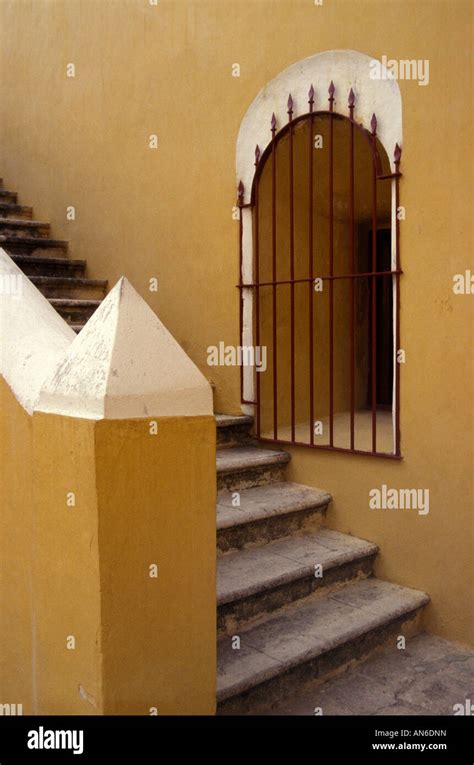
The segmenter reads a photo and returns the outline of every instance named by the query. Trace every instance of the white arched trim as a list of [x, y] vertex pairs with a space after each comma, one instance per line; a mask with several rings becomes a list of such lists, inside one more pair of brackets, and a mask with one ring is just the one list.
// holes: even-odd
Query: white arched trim
[[[241, 123], [237, 141], [236, 180], [244, 185], [243, 204], [249, 204], [255, 170], [255, 148], [257, 144], [262, 154], [271, 139], [270, 122], [273, 111], [277, 121], [277, 131], [288, 121], [287, 110], [287, 100], [290, 92], [293, 100], [293, 119], [308, 112], [308, 91], [312, 84], [315, 92], [314, 111], [328, 109], [328, 87], [332, 80], [335, 86], [334, 112], [348, 114], [348, 95], [351, 87], [355, 94], [354, 119], [370, 130], [370, 121], [373, 113], [377, 118], [377, 136], [386, 151], [393, 172], [395, 168], [393, 156], [396, 143], [402, 148], [402, 105], [398, 83], [380, 61], [376, 68], [371, 57], [358, 51], [346, 50], [333, 50], [316, 54], [289, 66], [263, 87], [249, 107]], [[250, 283], [253, 279], [252, 211], [245, 207], [242, 211], [242, 283]], [[253, 329], [253, 289], [243, 289], [243, 334], [241, 341], [243, 345], [254, 346]], [[243, 399], [254, 400], [254, 372], [252, 367], [243, 367]], [[392, 268], [395, 268], [396, 242], [395, 181], [392, 181]], [[243, 410], [251, 414], [253, 407], [244, 406]], [[395, 282], [394, 284], [394, 312], [396, 307]], [[394, 370], [396, 362], [396, 350], [394, 346]], [[378, 72], [379, 78], [374, 80], [374, 72]]]

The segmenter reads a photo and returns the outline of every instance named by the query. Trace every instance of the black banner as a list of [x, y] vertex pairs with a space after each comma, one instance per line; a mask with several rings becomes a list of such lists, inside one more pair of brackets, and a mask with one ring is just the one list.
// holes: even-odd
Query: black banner
[[[74, 716], [54, 717], [2, 716], [0, 720], [0, 765], [16, 765], [20, 763], [64, 763], [68, 762], [107, 763], [115, 761], [150, 762], [173, 758], [185, 751], [192, 752], [191, 757], [200, 756], [199, 744], [204, 741], [210, 756], [226, 760], [232, 757], [249, 757], [249, 743], [251, 739], [254, 757], [259, 739], [266, 756], [277, 748], [282, 755], [282, 733], [285, 745], [294, 746], [299, 758], [308, 746], [313, 753], [310, 760], [317, 762], [339, 761], [343, 758], [358, 759], [362, 762], [386, 762], [449, 763], [455, 765], [472, 765], [474, 758], [472, 718], [467, 716], [439, 717], [354, 717], [295, 716], [229, 717], [80, 717]], [[220, 744], [220, 731], [224, 734], [223, 747], [208, 749], [210, 743]], [[297, 737], [283, 736], [297, 730]], [[261, 738], [252, 734], [257, 731], [263, 732]]]

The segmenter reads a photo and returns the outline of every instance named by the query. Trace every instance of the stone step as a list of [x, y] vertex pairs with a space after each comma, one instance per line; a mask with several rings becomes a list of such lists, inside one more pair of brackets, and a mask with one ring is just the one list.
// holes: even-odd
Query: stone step
[[251, 437], [249, 432], [253, 424], [253, 417], [245, 415], [234, 415], [216, 414], [217, 442], [219, 448], [241, 445], [249, 441]]
[[250, 622], [299, 599], [307, 597], [317, 590], [321, 593], [341, 586], [349, 581], [371, 575], [374, 559], [378, 551], [376, 544], [339, 532], [324, 529], [316, 531], [308, 531], [254, 548], [226, 553], [218, 558], [217, 595], [219, 633], [236, 634]]
[[107, 281], [103, 280], [94, 280], [82, 278], [49, 276], [30, 276], [29, 278], [42, 293], [45, 297], [52, 298], [58, 298], [65, 297], [79, 299], [83, 298], [90, 299], [96, 298], [101, 299], [105, 296], [107, 288]]
[[327, 492], [290, 482], [275, 482], [267, 485], [249, 488], [239, 492], [239, 506], [235, 506], [236, 501], [235, 492], [223, 490], [218, 493], [217, 502], [217, 546], [219, 551], [225, 552], [258, 543], [263, 543], [287, 536], [292, 533], [304, 529], [317, 529], [331, 499]]
[[19, 238], [48, 238], [50, 227], [49, 223], [33, 220], [26, 220], [19, 218], [8, 218], [0, 217], [0, 235], [8, 237]]
[[26, 275], [32, 276], [83, 277], [86, 267], [86, 261], [69, 259], [65, 257], [58, 258], [52, 257], [42, 257], [30, 255], [18, 255], [12, 254], [11, 258]]
[[102, 302], [99, 300], [69, 299], [65, 298], [50, 298], [49, 302], [65, 320], [72, 324], [85, 323], [92, 315]]
[[16, 204], [17, 202], [17, 192], [12, 192], [7, 190], [1, 189], [0, 190], [0, 202], [4, 202]]
[[0, 233], [0, 246], [4, 248], [9, 254], [22, 254], [40, 256], [49, 256], [65, 257], [68, 245], [67, 241], [27, 236], [4, 236]]
[[284, 477], [284, 469], [290, 458], [289, 453], [282, 451], [276, 451], [249, 446], [217, 449], [216, 457], [217, 477], [217, 483], [218, 489], [239, 490], [280, 480]]
[[15, 204], [10, 204], [0, 199], [0, 217], [13, 218], [31, 219], [32, 217], [33, 211], [32, 207]]
[[323, 679], [367, 657], [374, 648], [395, 640], [400, 633], [407, 637], [419, 631], [422, 609], [430, 600], [425, 593], [371, 578], [354, 583], [321, 597], [316, 594], [278, 611], [265, 621], [240, 632], [240, 649], [233, 648], [235, 641], [232, 636], [225, 636], [218, 641], [218, 687], [217, 696], [220, 713], [238, 714], [255, 712], [259, 705], [267, 706], [293, 689], [307, 682]]

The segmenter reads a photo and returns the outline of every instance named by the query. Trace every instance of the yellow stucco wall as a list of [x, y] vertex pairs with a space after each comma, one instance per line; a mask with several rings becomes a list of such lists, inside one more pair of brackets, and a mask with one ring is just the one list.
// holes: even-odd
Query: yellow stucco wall
[[35, 539], [34, 576], [36, 623], [36, 687], [39, 714], [97, 714], [103, 712], [102, 679], [102, 639], [99, 570], [98, 519], [99, 508], [96, 493], [96, 472], [93, 421], [39, 413], [33, 414], [34, 447], [34, 502], [36, 521], [33, 531]]
[[[41, 413], [27, 414], [2, 378], [0, 386], [0, 527], [2, 546], [0, 561], [1, 624], [0, 703], [22, 705], [23, 714], [152, 714], [155, 707], [158, 714], [213, 714], [215, 710], [216, 625], [215, 610], [215, 425], [214, 417], [159, 418], [157, 435], [150, 435], [149, 420], [95, 421]], [[157, 563], [159, 576], [151, 579], [149, 565]]]
[[[238, 371], [232, 368], [206, 368], [206, 347], [221, 341], [238, 345], [238, 223], [230, 216], [235, 197], [235, 141], [242, 116], [259, 89], [286, 66], [318, 51], [350, 47], [376, 57], [430, 59], [430, 84], [424, 88], [412, 81], [401, 81], [404, 135], [401, 200], [408, 214], [401, 226], [402, 284], [401, 340], [408, 359], [402, 370], [401, 413], [403, 463], [293, 449], [292, 478], [330, 490], [335, 498], [328, 520], [335, 528], [369, 538], [382, 545], [378, 573], [400, 583], [426, 589], [432, 597], [426, 626], [447, 637], [472, 641], [471, 593], [472, 465], [470, 326], [472, 297], [453, 295], [452, 276], [468, 268], [472, 245], [469, 158], [472, 154], [471, 128], [470, 3], [459, 0], [375, 2], [309, 2], [160, 1], [155, 8], [140, 0], [118, 2], [25, 0], [5, 0], [0, 4], [2, 75], [0, 160], [6, 185], [18, 189], [23, 202], [35, 205], [36, 217], [52, 220], [54, 234], [71, 240], [71, 256], [88, 258], [91, 276], [116, 280], [123, 272], [131, 279], [191, 357], [217, 385], [217, 409], [239, 412]], [[401, 511], [368, 511], [368, 490], [384, 483], [397, 487], [426, 487], [431, 491], [431, 513], [425, 517]], [[149, 277], [159, 276], [158, 294], [147, 292]], [[76, 222], [66, 222], [67, 205], [76, 206]], [[66, 79], [66, 64], [76, 63], [76, 79]], [[148, 149], [148, 136], [158, 133], [159, 149]], [[233, 79], [230, 66], [238, 61], [242, 77]]]
[[0, 537], [1, 543], [0, 566], [0, 641], [2, 648], [0, 655], [0, 704], [22, 704], [24, 714], [34, 714], [33, 694], [35, 667], [35, 645], [34, 634], [35, 612], [32, 563], [34, 546], [33, 531], [34, 524], [32, 466], [33, 435], [31, 418], [18, 402], [4, 380], [0, 376]]
[[[159, 714], [213, 714], [215, 710], [216, 620], [215, 589], [215, 421], [213, 417], [174, 418], [157, 419], [158, 433], [150, 436], [149, 420], [101, 421], [96, 424], [97, 491], [99, 506], [99, 535], [104, 666], [104, 710], [106, 714], [148, 714], [154, 706]], [[156, 564], [157, 576], [151, 578], [149, 567]]]

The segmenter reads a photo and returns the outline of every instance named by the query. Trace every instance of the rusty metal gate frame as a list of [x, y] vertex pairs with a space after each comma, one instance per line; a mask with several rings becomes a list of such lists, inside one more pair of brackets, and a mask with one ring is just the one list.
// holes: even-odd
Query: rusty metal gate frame
[[[259, 291], [261, 287], [272, 287], [273, 400], [273, 438], [261, 436], [261, 403], [259, 374], [256, 374], [255, 400], [244, 399], [243, 369], [241, 365], [241, 402], [255, 407], [256, 437], [264, 442], [302, 446], [333, 451], [400, 459], [400, 367], [397, 356], [400, 345], [400, 278], [401, 274], [398, 213], [401, 148], [397, 142], [394, 151], [395, 172], [383, 175], [381, 162], [377, 147], [377, 117], [372, 115], [370, 131], [354, 120], [355, 94], [351, 87], [348, 99], [349, 115], [333, 111], [335, 87], [332, 80], [328, 90], [329, 109], [314, 111], [314, 89], [311, 84], [308, 94], [309, 111], [293, 119], [293, 100], [290, 93], [287, 104], [288, 122], [278, 130], [274, 112], [270, 121], [271, 140], [262, 154], [257, 144], [255, 151], [255, 170], [249, 203], [244, 203], [244, 187], [241, 180], [238, 187], [240, 259], [238, 288], [240, 292], [240, 337], [243, 345], [243, 295], [245, 288], [253, 291], [255, 306], [255, 346], [259, 347], [260, 334]], [[328, 233], [329, 273], [318, 278], [329, 282], [329, 444], [314, 444], [314, 379], [313, 288], [314, 278], [313, 237], [313, 126], [314, 117], [329, 117]], [[377, 370], [376, 303], [377, 277], [391, 277], [395, 288], [394, 312], [395, 316], [394, 361], [394, 453], [377, 451], [377, 421], [376, 410]], [[355, 449], [355, 281], [358, 277], [370, 279], [372, 284], [371, 325], [372, 336], [371, 360], [372, 450], [366, 451]], [[350, 279], [350, 448], [334, 446], [334, 326], [334, 283], [335, 279]], [[334, 118], [346, 120], [350, 127], [349, 205], [350, 215], [350, 274], [334, 275], [333, 177], [334, 169], [333, 134]], [[354, 273], [355, 237], [354, 192], [354, 132], [356, 128], [369, 142], [372, 159], [372, 269], [364, 273]], [[294, 221], [293, 136], [294, 126], [300, 122], [308, 122], [309, 206], [308, 231], [308, 278], [295, 279], [294, 242]], [[295, 283], [306, 283], [309, 290], [309, 349], [310, 443], [297, 441], [295, 430], [295, 308], [294, 293]], [[283, 284], [290, 284], [291, 392], [291, 440], [278, 438], [278, 419], [276, 343], [277, 287]], [[276, 149], [281, 138], [289, 134], [289, 179], [290, 279], [277, 281], [276, 260]], [[377, 271], [377, 182], [391, 180], [394, 186], [395, 222], [395, 267], [388, 271]], [[266, 160], [272, 161], [272, 281], [259, 282], [258, 183]], [[255, 239], [252, 282], [245, 282], [243, 278], [243, 211], [250, 207], [255, 227]]]

